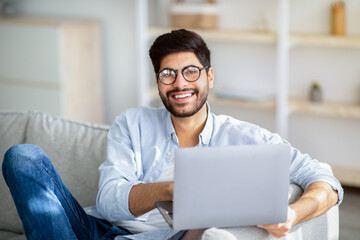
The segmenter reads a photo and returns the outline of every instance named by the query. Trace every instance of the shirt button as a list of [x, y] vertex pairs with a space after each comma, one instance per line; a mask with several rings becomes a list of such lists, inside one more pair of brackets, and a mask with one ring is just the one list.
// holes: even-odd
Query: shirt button
[[171, 138], [169, 135], [167, 139], [170, 140]]
[[169, 150], [166, 154], [167, 156], [171, 156], [171, 152]]
[[153, 180], [152, 176], [151, 178], [150, 176], [149, 181], [152, 182]]
[[93, 210], [89, 209], [88, 208], [87, 213], [91, 213], [92, 211]]

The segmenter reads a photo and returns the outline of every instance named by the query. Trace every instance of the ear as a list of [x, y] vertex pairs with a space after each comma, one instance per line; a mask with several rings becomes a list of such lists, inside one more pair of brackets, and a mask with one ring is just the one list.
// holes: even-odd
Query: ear
[[156, 75], [155, 78], [155, 79], [158, 91], [158, 95], [160, 96], [159, 90], [160, 92], [159, 87], [159, 81]]
[[214, 84], [214, 69], [211, 67], [209, 67], [207, 76], [208, 78], [209, 84], [209, 88], [213, 88]]

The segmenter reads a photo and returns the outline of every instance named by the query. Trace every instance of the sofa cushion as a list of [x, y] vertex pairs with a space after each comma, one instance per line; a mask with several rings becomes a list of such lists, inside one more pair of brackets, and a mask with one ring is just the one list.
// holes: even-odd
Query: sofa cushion
[[58, 172], [64, 183], [70, 191], [83, 207], [88, 206], [95, 205], [97, 191], [99, 178], [98, 169], [99, 165], [106, 159], [106, 144], [107, 134], [109, 127], [107, 126], [87, 123], [67, 120], [39, 112], [32, 115], [28, 123], [26, 143], [34, 144], [42, 148], [47, 154]]
[[0, 240], [4, 240], [11, 239], [13, 237], [19, 236], [20, 235], [11, 232], [5, 231], [1, 231], [0, 229]]
[[[0, 162], [2, 163], [5, 152], [12, 146], [17, 144], [24, 143], [25, 139], [26, 127], [29, 119], [29, 115], [25, 112], [0, 112]], [[23, 231], [21, 221], [17, 214], [16, 208], [13, 201], [9, 190], [5, 182], [3, 177], [0, 177], [0, 213], [0, 230], [10, 231], [20, 233]]]
[[6, 240], [26, 240], [27, 239], [25, 235], [26, 234], [21, 234], [23, 235], [18, 235], [10, 238]]

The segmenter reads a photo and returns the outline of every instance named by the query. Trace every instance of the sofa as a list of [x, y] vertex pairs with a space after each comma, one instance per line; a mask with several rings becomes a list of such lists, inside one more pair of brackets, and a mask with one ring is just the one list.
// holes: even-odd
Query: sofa
[[[0, 155], [1, 163], [7, 149], [16, 144], [29, 143], [39, 146], [47, 153], [65, 184], [83, 207], [95, 205], [95, 201], [98, 187], [98, 167], [104, 161], [106, 154], [106, 138], [109, 126], [69, 120], [36, 111], [19, 112], [1, 111], [0, 116]], [[331, 210], [319, 217], [298, 225], [292, 229], [291, 234], [281, 239], [338, 239], [339, 231], [339, 222], [338, 207], [333, 207]], [[23, 227], [3, 177], [0, 177], [0, 240], [15, 240], [26, 239], [23, 231]], [[203, 240], [223, 239], [226, 235], [226, 239], [275, 239], [264, 230], [253, 226], [226, 228], [212, 228], [205, 231], [202, 237]], [[302, 190], [297, 186], [291, 184], [289, 188], [289, 202], [293, 202], [302, 195]]]

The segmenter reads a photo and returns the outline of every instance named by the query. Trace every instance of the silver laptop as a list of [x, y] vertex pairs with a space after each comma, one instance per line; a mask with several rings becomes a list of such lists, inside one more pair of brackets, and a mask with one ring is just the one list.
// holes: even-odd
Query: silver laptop
[[175, 151], [175, 159], [174, 188], [173, 202], [156, 202], [157, 207], [168, 223], [176, 230], [215, 227], [230, 227], [263, 224], [269, 224], [285, 222], [287, 217], [290, 157], [290, 145], [282, 145], [250, 145], [202, 148], [180, 148]]

